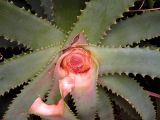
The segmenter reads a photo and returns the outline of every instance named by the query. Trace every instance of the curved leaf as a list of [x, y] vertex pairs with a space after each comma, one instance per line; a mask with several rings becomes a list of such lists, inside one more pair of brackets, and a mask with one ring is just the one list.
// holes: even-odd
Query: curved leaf
[[57, 104], [61, 98], [62, 97], [60, 93], [59, 85], [59, 81], [54, 79], [53, 81], [53, 85], [52, 86], [50, 91], [49, 89], [49, 92], [46, 98], [46, 103], [49, 104]]
[[100, 120], [114, 120], [114, 117], [112, 105], [110, 100], [108, 96], [103, 89], [99, 87], [98, 91], [99, 95], [99, 100], [97, 105], [98, 111], [97, 109], [98, 113], [98, 114], [100, 118]]
[[135, 0], [115, 0], [113, 3], [113, 0], [91, 0], [91, 1], [87, 3], [87, 7], [84, 10], [82, 14], [79, 18], [79, 21], [76, 23], [74, 28], [73, 29], [73, 30], [69, 36], [68, 40], [72, 40], [74, 36], [75, 36], [79, 33], [83, 31], [85, 32], [87, 36], [90, 43], [94, 43], [96, 44], [99, 42], [102, 35], [106, 30], [110, 28], [111, 25], [115, 22], [118, 17], [122, 15], [122, 13], [126, 11], [129, 7], [133, 5]]
[[156, 118], [154, 107], [149, 97], [146, 92], [142, 89], [136, 81], [130, 78], [125, 76], [114, 75], [112, 76], [104, 76], [100, 78], [99, 78], [98, 82], [103, 86], [107, 87], [109, 89], [114, 93], [121, 96], [122, 97], [127, 100], [127, 102], [131, 104], [134, 108], [135, 106], [136, 111], [139, 113], [143, 120], [155, 120], [155, 116]]
[[114, 46], [126, 46], [128, 44], [132, 44], [136, 42], [136, 43], [140, 42], [140, 40], [150, 39], [154, 37], [160, 36], [160, 12], [158, 11], [154, 11], [156, 12], [148, 12], [144, 13], [141, 15], [136, 16], [132, 18], [128, 18], [127, 20], [122, 21], [117, 24], [113, 26], [112, 30], [110, 31], [109, 32], [105, 38], [102, 42], [103, 45]]
[[160, 59], [160, 55], [159, 51], [151, 50], [147, 49], [135, 48], [110, 48], [92, 47], [85, 47], [90, 50], [96, 58], [97, 58], [100, 65], [100, 72], [103, 73], [109, 73], [120, 72], [120, 73], [124, 72], [129, 73], [127, 72], [138, 74], [136, 73], [140, 73], [143, 75], [149, 75], [153, 77], [160, 77], [160, 73], [159, 71], [160, 65], [159, 63]]
[[21, 84], [25, 82], [29, 79], [33, 77], [38, 72], [44, 68], [42, 67], [46, 67], [47, 64], [52, 57], [57, 53], [58, 47], [54, 47], [56, 48], [50, 48], [39, 51], [34, 52], [27, 55], [20, 56], [12, 60], [8, 61], [5, 62], [0, 64], [0, 94], [4, 94], [5, 91], [9, 91], [9, 89], [16, 87], [16, 86]]
[[126, 100], [121, 97], [114, 94], [111, 94], [110, 92], [109, 97], [110, 97], [112, 101], [114, 101], [116, 105], [117, 105], [127, 114], [132, 118], [138, 120], [140, 120], [141, 119], [137, 112], [136, 111]]
[[1, 0], [0, 3], [0, 35], [5, 36], [9, 38], [24, 44], [25, 45], [34, 49], [40, 48], [42, 47], [46, 47], [52, 44], [55, 45], [57, 45], [64, 40], [64, 34], [60, 31], [54, 26], [49, 25], [51, 24], [46, 23], [42, 20], [26, 12], [7, 2], [8, 1]]
[[55, 61], [51, 61], [53, 62], [40, 74], [35, 78], [32, 79], [34, 80], [30, 82], [29, 85], [25, 86], [21, 93], [17, 95], [17, 96], [13, 101], [11, 105], [9, 106], [8, 110], [4, 116], [4, 119], [11, 120], [27, 120], [28, 115], [28, 111], [31, 106], [36, 99], [37, 98], [39, 97], [43, 98], [45, 94], [51, 86], [51, 85], [53, 81], [53, 70], [55, 69], [51, 68], [54, 66]]

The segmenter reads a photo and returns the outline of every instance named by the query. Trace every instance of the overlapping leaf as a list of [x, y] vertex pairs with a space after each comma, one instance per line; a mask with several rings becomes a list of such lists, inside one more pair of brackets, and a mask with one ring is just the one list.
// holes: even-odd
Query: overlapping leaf
[[53, 47], [55, 48], [50, 48], [34, 52], [26, 55], [20, 56], [11, 60], [8, 61], [0, 64], [0, 81], [1, 85], [0, 90], [0, 94], [2, 94], [6, 91], [7, 91], [11, 88], [15, 88], [16, 86], [21, 84], [25, 82], [30, 78], [34, 77], [35, 74], [45, 67], [51, 58], [56, 54], [59, 49], [59, 47]]
[[114, 117], [112, 105], [110, 99], [103, 89], [99, 87], [98, 90], [99, 96], [99, 100], [97, 104], [98, 111], [97, 109], [98, 113], [98, 114], [100, 118], [100, 120], [114, 120]]
[[153, 77], [160, 77], [160, 73], [159, 71], [160, 65], [159, 63], [160, 59], [160, 55], [159, 51], [152, 50], [139, 48], [110, 48], [92, 47], [85, 47], [88, 49], [92, 52], [94, 56], [98, 59], [100, 66], [101, 73], [109, 73], [120, 72], [120, 73], [124, 72], [129, 73], [127, 72], [138, 74], [136, 73], [140, 73], [143, 75], [149, 75]]
[[11, 4], [6, 1], [2, 0], [0, 2], [0, 35], [5, 36], [6, 36], [11, 39], [15, 40], [34, 49], [35, 49], [48, 46], [52, 44], [55, 45], [57, 45], [64, 40], [64, 34], [60, 31], [54, 26], [52, 26], [46, 22], [27, 12], [22, 10]]
[[137, 112], [136, 111], [126, 100], [121, 97], [111, 93], [109, 93], [109, 97], [110, 97], [112, 101], [114, 101], [116, 105], [118, 105], [121, 109], [123, 111], [127, 114], [132, 118], [138, 120], [140, 120], [141, 119]]
[[126, 46], [128, 44], [132, 44], [136, 42], [136, 43], [140, 42], [140, 40], [150, 39], [154, 37], [160, 36], [160, 27], [156, 27], [159, 26], [160, 26], [160, 12], [158, 11], [154, 11], [156, 12], [148, 12], [144, 13], [141, 15], [136, 16], [132, 18], [128, 18], [127, 20], [122, 21], [117, 24], [113, 26], [112, 30], [110, 31], [102, 42], [103, 45], [114, 46]]
[[149, 97], [145, 91], [140, 87], [136, 81], [128, 77], [124, 76], [115, 75], [111, 76], [107, 75], [109, 76], [104, 76], [100, 78], [99, 79], [99, 84], [106, 87], [111, 90], [112, 90], [113, 93], [115, 93], [120, 96], [127, 100], [127, 102], [131, 104], [141, 116], [143, 120], [155, 120], [155, 116], [156, 118], [154, 107]]
[[53, 81], [53, 73], [54, 69], [53, 68], [55, 61], [53, 60], [51, 64], [40, 74], [35, 78], [32, 79], [34, 80], [30, 82], [28, 86], [25, 86], [21, 93], [17, 95], [17, 96], [13, 101], [11, 105], [9, 106], [8, 110], [4, 116], [4, 119], [11, 120], [15, 119], [16, 120], [27, 120], [28, 112], [29, 109], [35, 100], [39, 97], [43, 98], [45, 94], [49, 89], [50, 88]]
[[96, 45], [99, 41], [102, 35], [106, 30], [110, 28], [111, 25], [115, 22], [118, 17], [122, 15], [122, 13], [126, 11], [129, 7], [133, 5], [135, 0], [114, 0], [116, 1], [110, 0], [93, 0], [89, 2], [88, 2], [86, 6], [86, 8], [82, 14], [79, 18], [79, 19], [68, 38], [68, 40], [73, 40], [71, 39], [79, 33], [83, 31], [85, 32], [87, 36], [90, 43], [95, 43]]

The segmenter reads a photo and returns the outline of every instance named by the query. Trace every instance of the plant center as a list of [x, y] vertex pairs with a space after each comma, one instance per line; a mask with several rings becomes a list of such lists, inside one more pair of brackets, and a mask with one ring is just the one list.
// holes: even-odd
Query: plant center
[[69, 49], [69, 54], [68, 54], [63, 58], [62, 65], [63, 69], [64, 69], [68, 72], [78, 73], [82, 73], [88, 71], [90, 67], [90, 58], [91, 60], [89, 53], [83, 49], [81, 48], [74, 48], [70, 50]]
[[83, 56], [78, 54], [73, 54], [75, 55], [72, 55], [69, 62], [69, 66], [73, 69], [80, 69], [83, 65]]

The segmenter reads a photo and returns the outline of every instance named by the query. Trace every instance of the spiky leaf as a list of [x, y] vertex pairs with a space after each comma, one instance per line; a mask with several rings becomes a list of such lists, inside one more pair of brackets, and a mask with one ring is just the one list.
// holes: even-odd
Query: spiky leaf
[[99, 96], [99, 100], [97, 105], [98, 111], [97, 109], [98, 113], [98, 114], [100, 118], [100, 120], [114, 120], [114, 117], [112, 105], [110, 99], [106, 93], [105, 93], [104, 89], [103, 89], [99, 87], [98, 90]]
[[12, 103], [9, 107], [7, 112], [6, 113], [4, 117], [4, 119], [11, 120], [27, 120], [28, 112], [29, 109], [35, 100], [39, 97], [43, 98], [45, 94], [50, 87], [53, 81], [53, 73], [54, 69], [52, 68], [54, 65], [55, 61], [52, 61], [52, 64], [51, 64], [40, 74], [35, 78], [32, 79], [34, 80], [30, 82], [28, 86], [25, 86], [21, 93], [14, 99]]
[[98, 43], [101, 37], [103, 32], [104, 32], [108, 29], [109, 29], [111, 25], [115, 22], [118, 17], [122, 15], [122, 13], [126, 11], [129, 7], [133, 5], [135, 0], [114, 0], [116, 1], [110, 0], [93, 0], [88, 3], [87, 2], [86, 9], [81, 13], [83, 14], [79, 17], [79, 21], [75, 24], [75, 26], [68, 39], [69, 40], [70, 40], [79, 33], [83, 31], [85, 32], [87, 36], [90, 43]]
[[15, 40], [34, 49], [48, 46], [52, 44], [57, 45], [64, 40], [64, 34], [60, 31], [54, 26], [52, 26], [46, 22], [27, 12], [22, 10], [11, 4], [6, 1], [2, 0], [0, 2], [0, 35], [5, 36], [6, 36], [11, 39]]
[[127, 114], [132, 118], [138, 120], [142, 119], [140, 117], [134, 108], [124, 99], [123, 98], [112, 93], [109, 93], [109, 98], [110, 96], [111, 100], [115, 102], [115, 104], [119, 106], [122, 110], [123, 111]]
[[0, 94], [2, 94], [6, 91], [7, 91], [12, 88], [16, 87], [18, 85], [22, 84], [22, 83], [27, 81], [30, 78], [34, 77], [35, 74], [46, 66], [50, 59], [56, 54], [59, 47], [54, 47], [56, 48], [50, 48], [39, 51], [34, 52], [26, 55], [20, 56], [18, 57], [0, 64], [0, 83], [1, 85], [0, 90]]
[[46, 99], [48, 101], [45, 101], [49, 104], [57, 104], [58, 102], [61, 98], [62, 97], [60, 93], [59, 85], [59, 81], [57, 80], [53, 80], [53, 85], [52, 83], [51, 91], [50, 89]]
[[[122, 97], [127, 100], [127, 102], [131, 104], [137, 111], [141, 116], [143, 120], [155, 120], [155, 112], [154, 107], [149, 97], [146, 92], [142, 89], [136, 81], [128, 77], [124, 76], [115, 75], [111, 76], [107, 75], [109, 76], [104, 76], [100, 78], [98, 82], [103, 86], [107, 87], [109, 89], [114, 93], [121, 96]], [[126, 87], [127, 86], [129, 87]]]
[[147, 49], [135, 48], [110, 48], [92, 47], [85, 47], [88, 49], [92, 52], [94, 56], [98, 59], [100, 66], [101, 73], [109, 73], [120, 72], [120, 73], [124, 72], [129, 73], [127, 72], [134, 73], [140, 73], [143, 75], [149, 75], [153, 77], [158, 76], [156, 77], [160, 77], [160, 73], [159, 71], [160, 65], [159, 63], [160, 59], [160, 55], [159, 51], [151, 50]]
[[103, 45], [114, 46], [124, 46], [128, 44], [132, 44], [136, 42], [136, 43], [140, 42], [140, 40], [150, 39], [154, 37], [160, 36], [160, 27], [156, 27], [159, 26], [160, 26], [160, 12], [158, 11], [154, 11], [156, 12], [147, 12], [129, 19], [122, 21], [117, 24], [113, 26], [112, 30], [109, 32], [108, 33], [106, 37], [102, 42]]

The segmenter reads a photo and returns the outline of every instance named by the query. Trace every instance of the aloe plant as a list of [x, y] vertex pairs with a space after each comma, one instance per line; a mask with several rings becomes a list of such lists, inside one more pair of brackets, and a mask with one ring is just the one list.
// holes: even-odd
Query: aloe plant
[[[139, 45], [142, 41], [149, 40], [160, 35], [160, 11], [145, 12], [132, 18], [122, 19], [124, 12], [128, 12], [130, 7], [134, 6], [135, 0], [92, 0], [88, 2], [80, 0], [40, 0], [35, 1], [27, 0], [28, 4], [30, 4], [33, 10], [37, 12], [37, 16], [30, 12], [16, 6], [12, 3], [5, 0], [0, 0], [0, 35], [9, 41], [17, 41], [18, 44], [22, 44], [29, 49], [29, 52], [14, 56], [10, 59], [6, 59], [0, 63], [0, 95], [2, 96], [17, 87], [23, 85], [20, 93], [14, 98], [3, 116], [3, 120], [27, 120], [31, 114], [39, 116], [43, 119], [56, 120], [91, 120], [98, 118], [101, 120], [115, 120], [114, 114], [115, 104], [119, 106], [123, 111], [121, 116], [128, 120], [130, 115], [131, 119], [156, 120], [156, 110], [149, 96], [151, 95], [159, 97], [140, 86], [138, 82], [129, 76], [129, 73], [145, 75], [152, 77], [150, 78], [160, 77], [159, 67], [160, 69], [160, 54], [158, 49], [143, 48], [137, 47], [130, 47], [135, 43]], [[0, 39], [0, 46], [6, 48], [12, 46], [12, 44], [7, 44]], [[47, 20], [40, 18], [41, 14], [45, 15]], [[159, 116], [159, 107], [157, 107], [157, 116]], [[72, 105], [68, 104], [71, 99]], [[120, 22], [116, 22], [119, 17]], [[71, 108], [75, 105], [75, 109]], [[80, 15], [80, 9], [82, 9]]]

